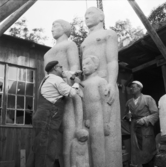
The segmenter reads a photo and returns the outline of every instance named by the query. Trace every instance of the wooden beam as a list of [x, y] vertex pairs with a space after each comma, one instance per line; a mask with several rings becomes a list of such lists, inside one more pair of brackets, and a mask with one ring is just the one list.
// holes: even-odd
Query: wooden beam
[[154, 29], [151, 25], [146, 17], [138, 5], [135, 1], [136, 0], [128, 0], [129, 3], [132, 7], [142, 22], [146, 28], [150, 35], [153, 40], [161, 53], [166, 60], [166, 48], [164, 44], [163, 43]]
[[158, 53], [158, 51], [159, 53], [158, 48], [151, 46], [149, 43], [142, 39], [141, 42], [142, 45], [150, 51], [153, 52]]
[[166, 60], [162, 57], [163, 58], [158, 59], [157, 64], [157, 66], [162, 66], [166, 64]]
[[157, 60], [155, 59], [153, 60], [148, 62], [136, 67], [132, 69], [132, 72], [136, 72], [142, 70], [151, 66], [155, 64], [156, 64]]
[[37, 0], [30, 0], [27, 2], [15, 12], [6, 20], [1, 24], [3, 25], [0, 25], [0, 37], [15, 21], [20, 17], [33, 5]]
[[29, 0], [1, 0], [0, 7], [0, 22], [7, 18], [8, 16], [14, 12]]
[[165, 92], [166, 94], [166, 65], [163, 65], [162, 68], [162, 74], [164, 82]]

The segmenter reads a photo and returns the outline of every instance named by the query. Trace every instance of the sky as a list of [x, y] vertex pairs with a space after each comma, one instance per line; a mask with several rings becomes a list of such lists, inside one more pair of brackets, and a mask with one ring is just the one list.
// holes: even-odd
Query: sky
[[[48, 41], [44, 42], [49, 46], [53, 46], [53, 40], [52, 36], [51, 31], [52, 24], [54, 20], [61, 19], [65, 20], [69, 22], [72, 22], [73, 18], [76, 17], [82, 18], [84, 21], [84, 16], [86, 9], [92, 6], [97, 6], [97, 4], [96, 0], [39, 0], [19, 19], [24, 18], [28, 19], [27, 20], [27, 25], [29, 29], [36, 28], [43, 28], [44, 30], [45, 35], [48, 37]], [[137, 28], [135, 27], [140, 27], [144, 29], [144, 27], [142, 23], [130, 5], [127, 0], [103, 0], [103, 6], [105, 17], [105, 24], [106, 28], [109, 28], [110, 26], [114, 26], [116, 21], [129, 19], [131, 23], [132, 27]], [[148, 17], [150, 13], [153, 9], [166, 2], [166, 0], [136, 0], [136, 1], [146, 16]]]

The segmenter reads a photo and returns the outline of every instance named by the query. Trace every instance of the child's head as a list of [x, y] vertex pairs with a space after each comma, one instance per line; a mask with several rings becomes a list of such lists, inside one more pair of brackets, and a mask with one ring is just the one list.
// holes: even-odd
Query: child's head
[[84, 129], [79, 129], [81, 130], [76, 131], [75, 135], [78, 141], [82, 142], [86, 142], [88, 139], [89, 135], [88, 131]]
[[99, 65], [99, 60], [96, 56], [90, 55], [90, 56], [84, 59], [83, 60], [82, 66], [83, 68], [84, 75], [89, 75], [93, 73], [98, 69]]

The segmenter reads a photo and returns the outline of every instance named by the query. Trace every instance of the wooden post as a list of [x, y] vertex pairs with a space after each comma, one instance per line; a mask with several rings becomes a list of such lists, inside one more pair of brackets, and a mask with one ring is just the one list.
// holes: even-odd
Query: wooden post
[[0, 24], [0, 37], [14, 22], [28, 10], [37, 0], [30, 0], [27, 2], [14, 13], [6, 20], [5, 19], [4, 24], [3, 22], [1, 26]]
[[164, 65], [160, 68], [162, 68], [162, 74], [164, 82], [165, 92], [166, 94], [166, 65]]
[[146, 17], [138, 5], [135, 1], [136, 0], [128, 0], [128, 1], [138, 16], [146, 28], [150, 35], [153, 40], [161, 53], [166, 60], [166, 48], [164, 44], [163, 43], [154, 29], [151, 25]]
[[14, 12], [29, 0], [0, 0], [0, 22], [4, 20], [6, 18], [11, 14]]

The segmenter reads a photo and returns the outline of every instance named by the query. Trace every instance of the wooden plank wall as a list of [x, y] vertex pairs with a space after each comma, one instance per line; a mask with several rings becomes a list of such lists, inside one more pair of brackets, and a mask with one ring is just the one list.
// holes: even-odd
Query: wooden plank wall
[[32, 130], [32, 128], [18, 127], [0, 127], [0, 161], [15, 161], [15, 167], [20, 167], [20, 151], [21, 149], [25, 149], [26, 151], [26, 156], [28, 156], [30, 151], [30, 148], [32, 145], [34, 134]]
[[[6, 36], [2, 36], [0, 39], [0, 62], [3, 63], [3, 62], [8, 63], [15, 65], [23, 66], [33, 68], [36, 70], [36, 83], [35, 94], [37, 94], [37, 89], [40, 83], [44, 76], [43, 63], [43, 56], [49, 48], [50, 47], [44, 47], [33, 43], [18, 39], [15, 39], [11, 37]], [[20, 150], [25, 148], [26, 152], [26, 157], [28, 157], [31, 145], [32, 145], [33, 138], [33, 134], [32, 127], [17, 126], [10, 126], [0, 125], [0, 162], [5, 161], [15, 161], [15, 167], [20, 167]]]

